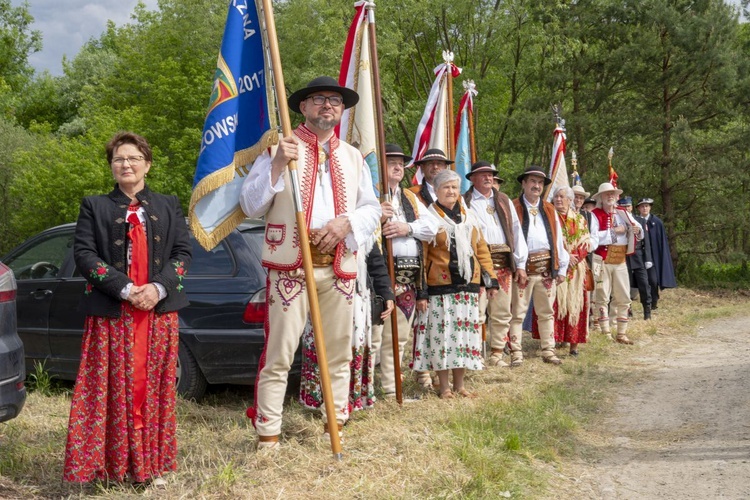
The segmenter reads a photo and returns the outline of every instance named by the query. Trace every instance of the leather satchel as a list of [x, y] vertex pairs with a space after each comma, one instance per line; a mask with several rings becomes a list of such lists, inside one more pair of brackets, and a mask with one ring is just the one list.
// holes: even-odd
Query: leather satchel
[[372, 325], [383, 325], [384, 321], [381, 316], [385, 309], [385, 301], [383, 297], [373, 293], [371, 300], [371, 315]]
[[585, 291], [591, 292], [595, 290], [595, 283], [593, 273], [591, 269], [587, 265], [585, 271], [584, 287]]
[[394, 261], [395, 281], [400, 284], [407, 285], [415, 282], [420, 271], [420, 261], [419, 257], [395, 257]]

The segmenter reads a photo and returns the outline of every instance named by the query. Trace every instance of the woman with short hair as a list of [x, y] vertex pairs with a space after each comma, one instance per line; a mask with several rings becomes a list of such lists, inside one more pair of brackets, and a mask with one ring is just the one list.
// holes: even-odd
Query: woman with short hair
[[73, 251], [77, 269], [87, 281], [81, 305], [86, 317], [83, 336], [81, 360], [72, 400], [63, 475], [64, 480], [74, 482], [101, 480], [163, 483], [162, 474], [176, 470], [177, 453], [175, 404], [179, 322], [176, 310], [189, 305], [182, 282], [191, 259], [191, 246], [188, 229], [177, 197], [159, 194], [150, 190], [144, 179], [152, 167], [152, 151], [145, 138], [130, 132], [122, 132], [115, 135], [106, 146], [107, 160], [116, 184], [111, 193], [83, 198], [76, 227]]
[[[439, 395], [441, 399], [452, 399], [455, 394], [467, 397], [474, 397], [464, 386], [465, 370], [479, 370], [483, 368], [481, 326], [483, 321], [479, 316], [479, 296], [482, 285], [482, 271], [486, 272], [491, 278], [487, 292], [491, 296], [497, 293], [497, 281], [488, 247], [481, 232], [478, 220], [460, 201], [460, 177], [453, 170], [443, 170], [433, 179], [437, 200], [428, 208], [439, 220], [439, 231], [431, 243], [424, 243], [424, 251], [427, 287], [421, 291], [417, 306], [418, 314], [415, 323], [415, 346], [413, 366], [415, 371], [436, 371], [439, 378]], [[449, 370], [453, 375], [453, 391], [449, 385]]]

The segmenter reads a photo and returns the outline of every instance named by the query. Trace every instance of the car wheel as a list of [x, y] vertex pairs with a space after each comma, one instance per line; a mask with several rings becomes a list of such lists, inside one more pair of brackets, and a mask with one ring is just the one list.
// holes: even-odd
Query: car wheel
[[207, 382], [200, 369], [193, 355], [181, 340], [178, 349], [178, 355], [176, 375], [176, 381], [177, 393], [185, 399], [200, 400], [204, 394], [207, 386]]

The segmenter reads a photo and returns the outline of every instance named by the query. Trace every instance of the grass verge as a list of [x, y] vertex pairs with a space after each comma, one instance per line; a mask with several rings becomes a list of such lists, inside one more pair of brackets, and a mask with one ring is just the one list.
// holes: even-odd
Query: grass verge
[[[32, 392], [20, 417], [0, 426], [0, 498], [217, 498], [527, 498], [541, 498], [553, 495], [547, 490], [569, 461], [587, 459], [593, 452], [585, 435], [617, 396], [619, 388], [639, 379], [639, 358], [653, 343], [689, 339], [700, 322], [747, 311], [748, 297], [737, 293], [713, 293], [678, 290], [665, 292], [660, 308], [652, 322], [633, 320], [630, 331], [637, 345], [632, 347], [615, 345], [593, 332], [589, 343], [581, 346], [579, 359], [565, 358], [561, 368], [543, 364], [535, 351], [537, 344], [529, 339], [525, 345], [527, 360], [521, 369], [492, 369], [472, 373], [466, 385], [480, 396], [475, 399], [440, 400], [432, 394], [423, 395], [410, 378], [405, 385], [405, 395], [420, 399], [400, 406], [391, 401], [380, 401], [373, 410], [356, 413], [345, 429], [344, 461], [333, 462], [328, 443], [321, 439], [322, 427], [318, 415], [306, 411], [292, 401], [286, 406], [282, 450], [272, 457], [254, 453], [254, 432], [243, 411], [250, 404], [251, 388], [216, 388], [203, 403], [180, 401], [178, 405], [179, 471], [168, 476], [168, 488], [137, 490], [125, 485], [93, 485], [83, 487], [61, 483], [61, 475], [70, 399], [68, 391]], [[637, 318], [641, 308], [636, 304], [633, 309]]]

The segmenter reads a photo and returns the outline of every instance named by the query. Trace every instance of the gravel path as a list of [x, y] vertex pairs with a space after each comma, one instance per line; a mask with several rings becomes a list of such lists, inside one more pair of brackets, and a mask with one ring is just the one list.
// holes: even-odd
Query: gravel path
[[573, 488], [564, 490], [580, 492], [577, 498], [633, 499], [706, 499], [711, 498], [750, 499], [750, 316], [712, 321], [700, 329], [698, 336], [687, 345], [674, 341], [653, 343], [649, 353], [637, 360], [639, 364], [646, 365], [650, 373], [646, 380], [624, 389], [618, 397], [614, 410], [605, 420], [604, 446], [595, 452], [595, 462], [574, 467]]

